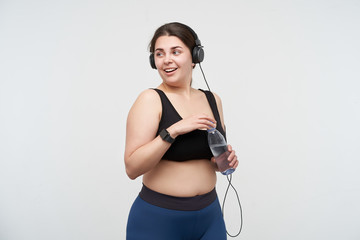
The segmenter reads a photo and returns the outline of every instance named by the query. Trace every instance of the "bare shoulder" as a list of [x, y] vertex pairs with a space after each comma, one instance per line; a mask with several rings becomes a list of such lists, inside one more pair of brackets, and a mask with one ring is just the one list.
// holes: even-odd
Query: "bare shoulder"
[[160, 100], [158, 93], [155, 90], [151, 89], [147, 89], [143, 91], [139, 94], [139, 95], [136, 101], [143, 101], [147, 102], [149, 101], [154, 102], [155, 100], [155, 102]]
[[128, 119], [128, 124], [134, 122], [139, 128], [139, 124], [149, 125], [149, 122], [146, 124], [148, 120], [149, 121], [157, 121], [160, 119], [161, 111], [161, 101], [159, 96], [155, 90], [151, 89], [147, 89], [142, 92], [139, 95], [132, 106], [129, 112]]
[[130, 112], [135, 111], [138, 109], [142, 111], [140, 112], [146, 111], [143, 113], [145, 113], [152, 110], [159, 110], [155, 107], [159, 107], [161, 103], [159, 96], [154, 89], [146, 89], [139, 94], [132, 107], [130, 111]]

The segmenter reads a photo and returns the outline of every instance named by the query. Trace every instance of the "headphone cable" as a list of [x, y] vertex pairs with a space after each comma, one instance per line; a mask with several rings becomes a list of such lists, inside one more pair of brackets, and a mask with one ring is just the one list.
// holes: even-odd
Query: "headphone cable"
[[243, 225], [243, 219], [242, 208], [239, 196], [238, 195], [237, 191], [231, 182], [232, 180], [232, 174], [228, 174], [230, 175], [226, 175], [227, 179], [229, 183], [227, 188], [225, 194], [222, 206], [222, 212], [224, 219], [224, 208], [225, 202], [230, 186], [232, 187], [236, 195], [239, 206], [240, 214], [240, 219], [241, 221], [239, 230], [237, 234], [233, 235], [231, 235], [226, 229], [227, 234], [231, 237], [236, 237], [241, 233]]
[[210, 88], [208, 84], [204, 73], [200, 63], [198, 63], [201, 71], [206, 84], [209, 91], [211, 92]]
[[[232, 180], [232, 174], [228, 174], [230, 175], [226, 175], [228, 182], [229, 183], [226, 190], [222, 206], [222, 214], [224, 218], [224, 210], [225, 202], [230, 186], [231, 186], [234, 191], [236, 195], [239, 206], [240, 214], [240, 219], [241, 221], [239, 230], [237, 234], [233, 235], [229, 234], [229, 233], [226, 229], [227, 234], [231, 237], [236, 237], [241, 233], [243, 225], [243, 219], [242, 208], [239, 196], [236, 189], [235, 188], [231, 182]], [[210, 88], [207, 82], [205, 75], [201, 66], [200, 62], [198, 63], [204, 79], [208, 89], [211, 92]]]

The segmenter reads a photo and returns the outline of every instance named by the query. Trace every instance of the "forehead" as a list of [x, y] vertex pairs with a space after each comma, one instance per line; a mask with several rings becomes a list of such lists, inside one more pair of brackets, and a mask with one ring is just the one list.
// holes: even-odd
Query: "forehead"
[[155, 50], [159, 48], [164, 49], [171, 49], [171, 48], [179, 46], [183, 48], [187, 48], [187, 47], [178, 37], [174, 36], [161, 36], [156, 40], [155, 45]]

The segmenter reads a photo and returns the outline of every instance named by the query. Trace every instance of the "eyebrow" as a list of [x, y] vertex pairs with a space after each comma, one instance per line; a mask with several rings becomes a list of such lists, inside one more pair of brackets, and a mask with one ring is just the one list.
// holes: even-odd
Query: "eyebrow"
[[[182, 50], [182, 47], [180, 46], [176, 46], [169, 48], [172, 50], [177, 48], [181, 48]], [[162, 48], [156, 48], [155, 51], [164, 51], [164, 49]]]

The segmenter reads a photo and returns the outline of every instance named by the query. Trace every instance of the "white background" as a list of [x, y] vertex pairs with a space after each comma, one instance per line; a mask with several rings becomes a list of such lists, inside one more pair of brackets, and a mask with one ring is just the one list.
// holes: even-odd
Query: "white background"
[[[237, 151], [241, 164], [232, 178], [242, 200], [244, 219], [243, 233], [236, 239], [257, 240], [320, 240], [359, 240], [360, 192], [360, 127], [360, 47], [360, 1], [349, 0], [189, 1], [122, 1], [109, 0], [99, 1], [44, 1], [0, 0], [0, 240], [107, 240], [124, 239], [128, 211], [141, 186], [141, 177], [132, 182], [125, 174], [123, 159], [126, 118], [130, 107], [140, 92], [161, 83], [160, 76], [149, 66], [147, 46], [156, 28], [167, 22], [179, 21], [189, 25], [196, 31], [205, 48], [205, 59], [202, 65], [212, 90], [222, 97], [229, 141]], [[225, 219], [230, 233], [236, 233], [240, 221], [235, 196], [230, 193], [225, 210]], [[198, 67], [194, 71], [194, 87], [206, 88]], [[226, 187], [225, 178], [219, 174], [217, 188], [221, 201]]]

